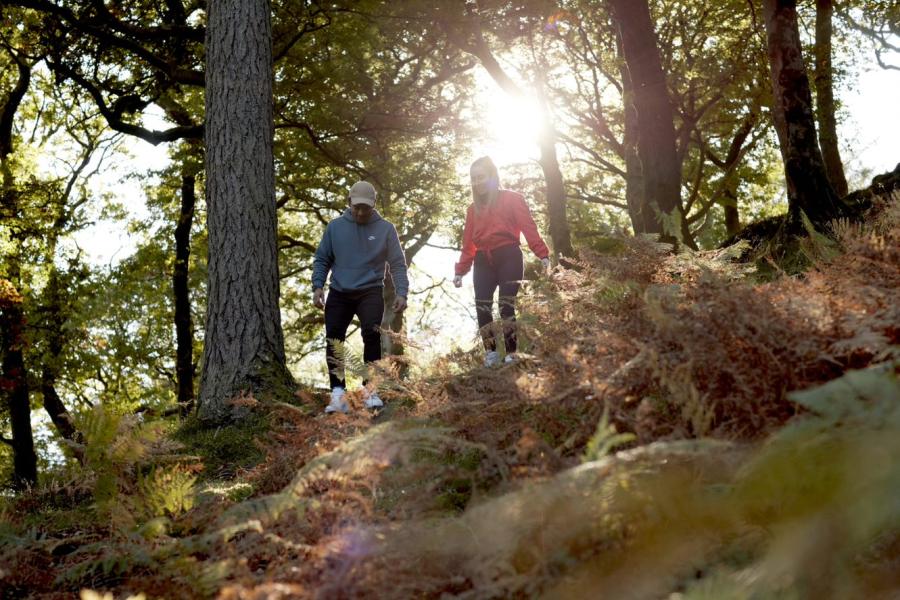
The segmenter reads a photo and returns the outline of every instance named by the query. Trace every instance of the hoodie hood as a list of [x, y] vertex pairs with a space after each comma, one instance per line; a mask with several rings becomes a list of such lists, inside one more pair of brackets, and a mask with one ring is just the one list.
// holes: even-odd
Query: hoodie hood
[[[382, 217], [378, 211], [373, 209], [372, 214], [369, 220], [364, 225], [370, 225], [378, 221], [382, 220]], [[346, 208], [341, 217], [342, 218], [347, 220], [352, 223], [356, 223], [350, 208]]]

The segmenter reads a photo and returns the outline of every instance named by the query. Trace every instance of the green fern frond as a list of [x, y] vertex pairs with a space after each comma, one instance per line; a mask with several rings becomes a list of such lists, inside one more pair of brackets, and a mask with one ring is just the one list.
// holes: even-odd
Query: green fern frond
[[618, 433], [617, 428], [609, 423], [609, 413], [608, 408], [604, 408], [604, 411], [598, 424], [595, 433], [588, 442], [582, 460], [588, 462], [598, 460], [606, 456], [614, 449], [635, 440], [635, 436], [630, 433]]

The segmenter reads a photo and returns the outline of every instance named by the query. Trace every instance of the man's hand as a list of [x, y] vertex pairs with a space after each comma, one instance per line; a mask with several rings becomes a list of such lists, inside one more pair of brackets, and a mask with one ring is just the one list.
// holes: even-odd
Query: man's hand
[[453, 280], [453, 284], [456, 288], [460, 288], [462, 285], [462, 276], [458, 275], [456, 275]]
[[325, 296], [323, 288], [315, 288], [313, 294], [313, 302], [315, 307], [322, 309], [324, 309], [325, 303], [324, 298]]
[[546, 257], [541, 259], [542, 268], [545, 273], [549, 271], [551, 266], [551, 262], [549, 257]]
[[407, 302], [406, 298], [398, 295], [395, 298], [392, 305], [392, 309], [394, 313], [402, 312], [407, 306]]

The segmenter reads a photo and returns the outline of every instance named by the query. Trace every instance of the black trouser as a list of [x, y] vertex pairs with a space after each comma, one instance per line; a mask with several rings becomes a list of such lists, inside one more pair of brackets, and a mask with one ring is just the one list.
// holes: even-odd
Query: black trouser
[[485, 349], [489, 351], [496, 349], [493, 327], [493, 300], [495, 292], [499, 286], [499, 296], [498, 300], [500, 316], [503, 323], [503, 330], [506, 352], [511, 353], [516, 351], [517, 344], [515, 328], [515, 306], [516, 298], [523, 275], [523, 257], [521, 248], [516, 244], [496, 248], [491, 251], [478, 251], [475, 256], [473, 277], [477, 318]]
[[345, 342], [347, 330], [355, 315], [359, 318], [361, 333], [364, 345], [364, 363], [380, 360], [382, 356], [380, 327], [384, 311], [383, 288], [379, 286], [351, 292], [343, 292], [333, 289], [329, 290], [325, 306], [326, 344], [326, 358], [329, 374], [329, 380], [331, 388], [346, 386], [343, 362], [336, 355], [333, 341]]

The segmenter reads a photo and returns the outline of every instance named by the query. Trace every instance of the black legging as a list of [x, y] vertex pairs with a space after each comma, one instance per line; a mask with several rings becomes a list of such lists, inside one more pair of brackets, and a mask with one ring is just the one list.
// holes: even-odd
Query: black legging
[[333, 341], [345, 342], [347, 330], [354, 316], [358, 316], [364, 347], [364, 362], [368, 363], [381, 359], [381, 341], [380, 326], [384, 311], [383, 289], [381, 286], [350, 292], [343, 292], [333, 289], [328, 292], [325, 308], [326, 340], [326, 358], [329, 374], [329, 382], [332, 389], [336, 387], [346, 387], [343, 362], [338, 359], [335, 353]]
[[499, 286], [499, 296], [498, 300], [500, 316], [503, 323], [503, 330], [506, 352], [511, 353], [516, 351], [517, 343], [515, 328], [515, 310], [516, 298], [524, 272], [522, 251], [516, 243], [487, 251], [478, 250], [475, 257], [473, 278], [474, 282], [477, 319], [485, 349], [491, 351], [496, 349], [493, 327], [493, 300], [495, 291]]

